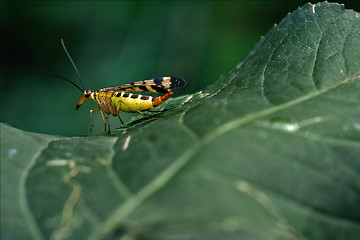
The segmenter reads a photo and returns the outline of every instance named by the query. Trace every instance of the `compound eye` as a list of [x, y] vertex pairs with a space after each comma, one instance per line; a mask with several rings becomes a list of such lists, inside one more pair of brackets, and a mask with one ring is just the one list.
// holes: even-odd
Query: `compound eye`
[[89, 98], [92, 92], [93, 91], [89, 90], [85, 93], [85, 97], [88, 98]]

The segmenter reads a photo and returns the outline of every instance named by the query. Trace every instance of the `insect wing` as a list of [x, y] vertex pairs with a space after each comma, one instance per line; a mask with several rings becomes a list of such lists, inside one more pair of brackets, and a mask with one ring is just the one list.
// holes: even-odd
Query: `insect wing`
[[148, 80], [140, 81], [135, 82], [114, 87], [105, 88], [98, 91], [107, 92], [128, 92], [132, 91], [139, 92], [146, 92], [165, 93], [169, 92], [169, 89], [174, 88], [185, 86], [186, 82], [183, 79], [175, 77], [164, 77], [160, 78], [157, 78]]

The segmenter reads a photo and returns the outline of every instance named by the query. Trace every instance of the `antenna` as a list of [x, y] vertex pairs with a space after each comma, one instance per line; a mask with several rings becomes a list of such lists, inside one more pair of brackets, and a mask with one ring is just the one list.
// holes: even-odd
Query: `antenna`
[[[67, 56], [71, 62], [77, 74], [79, 80], [83, 88], [84, 89], [85, 89], [84, 85], [82, 81], [78, 70], [75, 64], [70, 55], [65, 46], [64, 41], [65, 40], [61, 39], [61, 43], [65, 52]], [[64, 77], [59, 77], [62, 78], [72, 83], [73, 84], [79, 88], [77, 85], [75, 85], [76, 84], [72, 82], [67, 79], [63, 78]]]
[[83, 93], [85, 90], [82, 89], [72, 81], [64, 77], [54, 74], [42, 71], [36, 70], [36, 72], [37, 72], [48, 75], [54, 77], [62, 79], [67, 81], [72, 84], [76, 87]]

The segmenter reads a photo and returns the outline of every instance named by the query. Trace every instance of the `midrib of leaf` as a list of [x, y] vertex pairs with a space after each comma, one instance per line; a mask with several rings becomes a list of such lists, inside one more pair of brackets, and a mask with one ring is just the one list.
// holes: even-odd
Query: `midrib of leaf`
[[215, 139], [235, 129], [254, 122], [257, 120], [275, 113], [292, 107], [322, 95], [351, 81], [356, 81], [360, 79], [360, 72], [353, 76], [329, 87], [300, 97], [279, 105], [274, 106], [246, 116], [236, 119], [216, 128], [200, 139], [190, 148], [152, 181], [136, 194], [131, 197], [110, 216], [104, 221], [103, 225], [98, 228], [100, 229], [90, 236], [90, 239], [101, 239], [109, 234], [132, 212], [147, 199], [164, 186], [203, 148]]

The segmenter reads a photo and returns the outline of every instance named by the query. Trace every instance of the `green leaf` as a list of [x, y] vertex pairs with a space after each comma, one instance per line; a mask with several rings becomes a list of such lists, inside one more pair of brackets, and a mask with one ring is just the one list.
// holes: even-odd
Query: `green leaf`
[[108, 136], [73, 137], [69, 138], [28, 133], [1, 123], [1, 235], [3, 239], [118, 239], [122, 237], [132, 239], [357, 239], [360, 235], [360, 44], [360, 18], [358, 13], [333, 3], [320, 3], [315, 5], [308, 4], [289, 15], [269, 31], [242, 62], [202, 92], [167, 101], [164, 107], [170, 110], [145, 119], [141, 118]]

